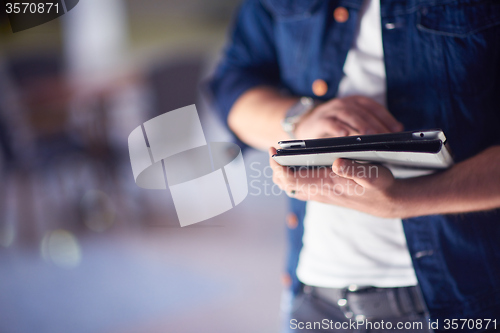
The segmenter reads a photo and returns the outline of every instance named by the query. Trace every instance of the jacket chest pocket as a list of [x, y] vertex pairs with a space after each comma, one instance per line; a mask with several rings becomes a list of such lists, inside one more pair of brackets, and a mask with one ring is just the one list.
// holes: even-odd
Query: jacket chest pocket
[[424, 6], [420, 8], [417, 26], [419, 30], [441, 35], [463, 38], [489, 28], [500, 25], [500, 0], [473, 0], [465, 1], [461, 1], [449, 2], [445, 4]]
[[437, 89], [472, 100], [480, 98], [489, 98], [499, 89], [500, 77], [500, 0], [495, 0], [462, 0], [429, 6], [423, 5], [416, 14], [417, 28], [419, 39], [422, 43], [419, 48], [427, 55]]

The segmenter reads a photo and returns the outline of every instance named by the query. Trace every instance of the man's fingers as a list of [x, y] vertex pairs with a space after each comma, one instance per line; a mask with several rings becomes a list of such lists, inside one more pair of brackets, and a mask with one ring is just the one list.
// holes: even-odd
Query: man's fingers
[[277, 152], [277, 151], [274, 147], [270, 147], [268, 150], [269, 156], [271, 160], [272, 156], [276, 154]]
[[314, 177], [314, 173], [310, 175], [308, 171], [304, 173], [294, 171], [293, 169], [279, 165], [272, 157], [277, 151], [273, 148], [269, 148], [270, 161], [270, 165], [273, 170], [273, 182], [289, 196], [301, 200], [311, 200], [312, 195], [316, 196], [322, 193], [321, 187], [323, 184], [322, 178]]
[[271, 147], [269, 150], [270, 160], [270, 165], [273, 171], [273, 182], [277, 184], [280, 188], [285, 189], [283, 188], [289, 186], [295, 182], [295, 176], [294, 171], [287, 167], [282, 166], [275, 161], [272, 157], [276, 152], [275, 148]]
[[324, 137], [342, 137], [357, 134], [357, 130], [351, 127], [343, 122], [333, 118], [329, 118], [325, 119], [325, 123], [322, 125], [326, 128], [325, 129]]
[[339, 121], [339, 120], [345, 123], [350, 127], [356, 130], [356, 132], [349, 135], [364, 134], [371, 134], [386, 133], [390, 131], [378, 118], [371, 114], [369, 110], [367, 110], [360, 108], [355, 109], [357, 110], [347, 110], [347, 109], [339, 111], [335, 116], [336, 120]]
[[277, 152], [275, 148], [274, 147], [270, 147], [268, 151], [269, 153], [269, 162], [271, 167], [273, 171], [273, 181], [276, 183], [278, 179], [277, 174], [283, 174], [284, 170], [283, 169], [284, 167], [280, 165], [276, 162], [272, 156], [276, 154]]
[[366, 130], [361, 134], [376, 134], [389, 133], [393, 132], [393, 129], [389, 128], [381, 119], [370, 110], [366, 109], [364, 109], [359, 113], [359, 117], [361, 117], [368, 125], [368, 130]]
[[386, 108], [380, 104], [373, 100], [369, 98], [361, 96], [356, 96], [355, 102], [366, 109], [379, 119], [391, 132], [398, 132], [403, 130], [404, 126], [394, 118]]
[[385, 188], [390, 185], [394, 178], [390, 170], [383, 166], [375, 164], [365, 163], [361, 163], [346, 159], [338, 158], [340, 159], [335, 160], [332, 166], [333, 172], [342, 177], [349, 179], [366, 188]]

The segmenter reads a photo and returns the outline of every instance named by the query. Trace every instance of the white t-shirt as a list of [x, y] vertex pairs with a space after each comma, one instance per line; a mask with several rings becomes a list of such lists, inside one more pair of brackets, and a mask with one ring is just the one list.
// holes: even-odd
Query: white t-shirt
[[[297, 272], [299, 280], [308, 285], [324, 287], [342, 288], [352, 284], [360, 286], [395, 287], [416, 285], [417, 281], [405, 239], [401, 219], [385, 219], [338, 206], [309, 201], [306, 207], [306, 214], [304, 224], [303, 248], [300, 255]], [[366, 0], [360, 16], [361, 20], [357, 37], [354, 44], [348, 53], [344, 69], [345, 76], [340, 83], [338, 97], [361, 95], [369, 97], [384, 105], [386, 104], [386, 82], [381, 29], [380, 4], [378, 0]]]

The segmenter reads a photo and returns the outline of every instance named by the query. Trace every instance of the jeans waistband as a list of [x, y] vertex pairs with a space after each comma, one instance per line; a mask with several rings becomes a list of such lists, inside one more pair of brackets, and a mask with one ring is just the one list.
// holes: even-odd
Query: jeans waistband
[[335, 305], [339, 306], [347, 318], [353, 318], [359, 321], [370, 319], [393, 318], [406, 316], [412, 314], [421, 314], [425, 312], [425, 305], [417, 286], [389, 288], [367, 287], [359, 287], [354, 285], [344, 288], [328, 288], [308, 286], [304, 286], [304, 293], [309, 293], [318, 298]]

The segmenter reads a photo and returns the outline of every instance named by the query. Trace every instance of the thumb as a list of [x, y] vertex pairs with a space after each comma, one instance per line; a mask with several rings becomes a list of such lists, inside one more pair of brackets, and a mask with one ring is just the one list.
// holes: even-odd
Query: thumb
[[385, 189], [395, 180], [389, 169], [381, 165], [368, 163], [361, 163], [351, 160], [339, 158], [340, 159], [335, 160], [332, 166], [332, 171], [343, 178], [351, 179], [363, 187], [368, 188]]

